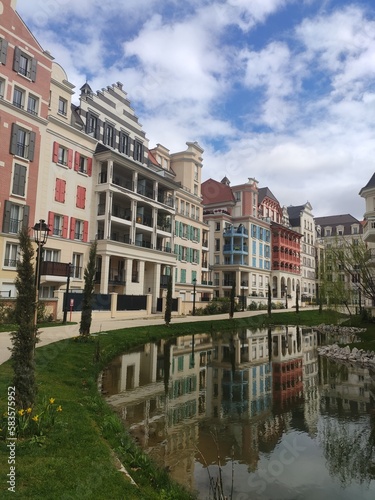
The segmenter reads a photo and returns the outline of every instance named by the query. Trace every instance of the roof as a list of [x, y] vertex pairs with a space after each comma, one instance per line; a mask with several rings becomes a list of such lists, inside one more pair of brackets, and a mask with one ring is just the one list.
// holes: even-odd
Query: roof
[[[331, 216], [321, 217], [314, 218], [316, 226], [319, 226], [323, 229], [328, 227], [332, 228], [330, 236], [335, 236], [339, 235], [337, 232], [337, 228], [342, 225], [343, 229], [343, 235], [352, 235], [352, 226], [355, 224], [359, 225], [358, 234], [363, 234], [363, 228], [362, 223], [350, 214], [343, 214], [341, 215], [335, 215]], [[324, 231], [322, 231], [321, 236], [324, 237]]]
[[203, 200], [203, 205], [219, 204], [226, 203], [235, 203], [234, 195], [231, 188], [227, 185], [210, 178], [202, 183], [201, 187], [201, 191]]
[[300, 226], [300, 215], [303, 211], [305, 207], [305, 205], [300, 205], [298, 206], [291, 206], [287, 207], [287, 210], [289, 218], [290, 225], [294, 227], [299, 226]]
[[315, 222], [315, 224], [322, 226], [333, 226], [350, 224], [360, 224], [360, 222], [356, 218], [349, 214], [344, 214], [340, 215], [335, 215], [322, 217], [318, 217], [314, 218]]
[[375, 173], [374, 173], [371, 178], [365, 186], [360, 190], [359, 195], [362, 195], [362, 192], [367, 189], [375, 188]]
[[268, 187], [263, 187], [265, 188], [259, 188], [258, 193], [258, 202], [259, 204], [267, 197], [274, 200], [275, 201], [279, 204], [279, 202]]

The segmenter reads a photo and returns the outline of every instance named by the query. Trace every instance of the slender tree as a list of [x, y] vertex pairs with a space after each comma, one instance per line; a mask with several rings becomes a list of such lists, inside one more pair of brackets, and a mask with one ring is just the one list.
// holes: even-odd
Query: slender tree
[[169, 275], [168, 283], [167, 288], [166, 304], [165, 311], [164, 319], [167, 326], [169, 326], [170, 322], [171, 322], [172, 310], [172, 299], [173, 301], [172, 294], [172, 275]]
[[95, 281], [96, 265], [97, 243], [95, 240], [90, 247], [88, 264], [87, 265], [84, 272], [84, 286], [82, 307], [80, 327], [80, 336], [88, 336], [90, 333], [91, 324], [92, 320], [92, 304], [94, 292]]
[[16, 403], [19, 408], [24, 408], [31, 407], [34, 403], [37, 390], [35, 375], [35, 364], [34, 359], [35, 345], [37, 341], [37, 327], [35, 323], [36, 299], [35, 277], [34, 273], [33, 260], [34, 253], [27, 228], [23, 228], [19, 235], [19, 245], [20, 257], [17, 263], [17, 276], [15, 282], [17, 292], [17, 296], [15, 310], [15, 315], [17, 326], [17, 331], [11, 333], [12, 346], [11, 351], [11, 357], [14, 373], [13, 384], [16, 389]]
[[271, 287], [269, 283], [268, 285], [268, 294], [267, 307], [268, 317], [271, 317], [272, 303]]
[[300, 287], [298, 283], [296, 286], [296, 313], [299, 313], [299, 305]]
[[231, 319], [233, 318], [235, 309], [235, 290], [236, 284], [234, 279], [233, 281], [230, 296], [230, 301], [229, 318]]

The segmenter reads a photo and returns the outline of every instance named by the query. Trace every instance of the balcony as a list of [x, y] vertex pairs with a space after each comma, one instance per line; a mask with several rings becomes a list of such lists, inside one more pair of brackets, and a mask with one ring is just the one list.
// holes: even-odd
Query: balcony
[[71, 271], [70, 272], [70, 267], [69, 263], [56, 262], [52, 261], [42, 261], [41, 266], [41, 270], [40, 274], [43, 275], [60, 276], [67, 277]]
[[228, 227], [224, 230], [223, 235], [225, 237], [243, 236], [248, 238], [248, 232], [245, 228], [244, 226], [240, 225], [236, 227], [234, 226]]
[[374, 243], [375, 241], [375, 220], [367, 220], [363, 230], [363, 238], [365, 242]]

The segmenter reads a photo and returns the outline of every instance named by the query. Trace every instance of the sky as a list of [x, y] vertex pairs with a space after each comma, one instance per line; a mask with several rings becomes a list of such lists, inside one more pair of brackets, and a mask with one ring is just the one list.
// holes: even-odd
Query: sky
[[204, 150], [202, 178], [220, 181], [226, 176], [233, 186], [255, 178], [261, 187], [268, 187], [282, 206], [301, 205], [309, 201], [316, 217], [349, 213], [361, 221], [365, 211], [364, 199], [359, 196], [360, 189], [365, 186], [375, 171], [375, 6], [373, 0], [188, 0], [17, 0], [17, 10], [44, 49], [50, 52], [67, 73], [69, 81], [75, 85], [77, 102], [80, 87], [87, 81], [94, 91], [121, 81], [152, 148], [160, 143], [173, 153], [184, 150], [188, 141], [197, 141]]

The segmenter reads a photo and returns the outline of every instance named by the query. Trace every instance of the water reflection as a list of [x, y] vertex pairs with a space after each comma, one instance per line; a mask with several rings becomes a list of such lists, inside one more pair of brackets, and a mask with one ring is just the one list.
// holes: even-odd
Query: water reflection
[[325, 339], [325, 335], [308, 328], [290, 327], [276, 327], [272, 329], [245, 330], [195, 335], [149, 344], [116, 358], [102, 374], [102, 391], [110, 403], [119, 413], [135, 439], [158, 462], [169, 469], [173, 477], [200, 494], [200, 498], [208, 498], [210, 477], [221, 473], [229, 495], [234, 473], [233, 498], [337, 498], [373, 498], [375, 492], [374, 425], [373, 375], [366, 369], [336, 363], [318, 357], [317, 348]]

